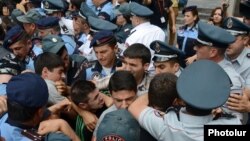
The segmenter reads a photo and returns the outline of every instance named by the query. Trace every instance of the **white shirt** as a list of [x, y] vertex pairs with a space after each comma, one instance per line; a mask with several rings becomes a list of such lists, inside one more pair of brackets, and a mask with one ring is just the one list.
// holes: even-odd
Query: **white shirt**
[[151, 50], [151, 54], [152, 56], [154, 55], [154, 51], [150, 49], [150, 45], [153, 41], [158, 40], [163, 41], [164, 43], [165, 39], [165, 35], [166, 36], [163, 30], [157, 26], [150, 24], [150, 22], [146, 22], [137, 26], [131, 30], [131, 35], [126, 39], [125, 43], [128, 47], [129, 46], [135, 43], [139, 43], [143, 44]]

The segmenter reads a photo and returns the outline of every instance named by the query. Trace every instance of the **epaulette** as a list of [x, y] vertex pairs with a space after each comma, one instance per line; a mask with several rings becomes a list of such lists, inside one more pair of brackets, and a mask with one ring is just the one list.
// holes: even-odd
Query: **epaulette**
[[26, 130], [26, 129], [22, 131], [21, 134], [26, 137], [30, 139], [30, 140], [37, 141], [44, 141], [44, 136], [38, 134], [37, 131], [33, 130], [35, 129]]

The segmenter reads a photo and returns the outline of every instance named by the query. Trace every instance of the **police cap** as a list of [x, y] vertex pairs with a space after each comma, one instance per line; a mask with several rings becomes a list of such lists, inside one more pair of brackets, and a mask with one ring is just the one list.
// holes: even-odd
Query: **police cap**
[[250, 27], [239, 20], [235, 18], [231, 17], [229, 17], [225, 19], [222, 24], [222, 28], [226, 29], [229, 32], [233, 35], [235, 36], [240, 35], [244, 35], [249, 34], [250, 30]]
[[148, 17], [152, 15], [153, 15], [154, 12], [148, 8], [135, 2], [131, 2], [129, 5], [130, 11], [131, 11], [131, 15], [133, 15], [141, 17]]
[[219, 27], [205, 23], [200, 21], [198, 24], [198, 36], [196, 42], [196, 44], [201, 44], [209, 46], [211, 46], [219, 48], [226, 48], [232, 43], [235, 41], [235, 37], [230, 34], [230, 33], [223, 29]]
[[185, 54], [185, 53], [175, 47], [170, 46], [165, 43], [165, 42], [160, 41], [156, 40], [158, 41], [154, 41], [150, 44], [150, 48], [155, 51], [154, 58], [153, 56], [153, 61], [158, 62], [168, 61], [169, 60], [175, 58], [183, 57]]
[[180, 97], [183, 100], [189, 105], [196, 108], [204, 110], [209, 110], [222, 106], [227, 100], [229, 96], [230, 92], [230, 79], [225, 71], [216, 63], [212, 61], [206, 60], [198, 60], [185, 68], [182, 72], [177, 81], [177, 90]]

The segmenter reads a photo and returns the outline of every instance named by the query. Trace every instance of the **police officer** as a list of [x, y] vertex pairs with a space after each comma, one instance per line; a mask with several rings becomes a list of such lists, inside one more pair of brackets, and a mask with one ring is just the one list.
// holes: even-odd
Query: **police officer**
[[98, 32], [94, 35], [90, 45], [93, 49], [97, 58], [97, 60], [95, 64], [90, 68], [86, 69], [84, 74], [86, 75], [85, 77], [83, 76], [86, 80], [90, 80], [97, 79], [104, 77], [111, 74], [116, 70], [116, 66], [121, 64], [120, 60], [117, 59], [116, 54], [118, 48], [117, 47], [117, 41], [115, 37], [112, 32], [113, 31], [101, 31], [99, 32]]
[[[151, 52], [151, 56], [153, 56], [154, 51], [150, 49], [150, 46], [151, 43], [156, 40], [159, 40], [164, 42], [166, 36], [163, 30], [160, 28], [154, 25], [150, 24], [150, 19], [149, 17], [154, 13], [150, 9], [137, 3], [133, 2], [131, 2], [129, 6], [131, 11], [131, 15], [132, 15], [130, 19], [134, 28], [131, 31], [129, 36], [126, 40], [125, 43], [125, 47], [127, 47], [135, 43], [139, 43], [143, 44], [147, 47], [149, 48]], [[152, 61], [149, 67], [149, 71], [154, 71], [153, 64], [152, 65], [153, 62]]]
[[50, 16], [46, 17], [45, 17], [38, 20], [36, 22], [37, 27], [38, 31], [38, 35], [40, 38], [44, 38], [46, 36], [50, 34], [56, 35], [60, 34], [60, 27], [58, 23], [59, 22], [59, 18]]
[[[150, 24], [149, 19], [150, 21], [149, 17], [154, 13], [150, 9], [137, 3], [133, 2], [131, 2], [129, 6], [131, 14], [132, 15], [130, 19], [134, 28], [131, 31], [129, 36], [126, 40], [125, 42], [125, 46], [127, 46], [131, 45], [135, 43], [139, 43], [144, 44], [148, 49], [151, 43], [152, 42], [156, 40], [165, 41], [165, 36], [166, 36], [163, 30], [156, 26]], [[151, 55], [153, 55], [153, 50], [151, 50]]]
[[[79, 10], [79, 15], [75, 16], [74, 23], [75, 28], [77, 28], [77, 22], [81, 21], [83, 25], [81, 25], [79, 26], [83, 28], [78, 29], [80, 33], [77, 34], [79, 34], [78, 37], [79, 35], [77, 43], [82, 42], [83, 44], [79, 46], [81, 47], [79, 49], [81, 54], [87, 58], [90, 61], [96, 60], [96, 58], [92, 50], [92, 48], [90, 48], [90, 43], [92, 38], [95, 33], [101, 30], [109, 30], [113, 31], [113, 30], [117, 29], [117, 26], [114, 24], [108, 21], [98, 18], [98, 16], [89, 8], [85, 2], [84, 1], [81, 5], [80, 12]], [[80, 24], [79, 22], [78, 25]]]
[[184, 52], [175, 47], [170, 46], [168, 45], [164, 42], [159, 41], [155, 41], [151, 43], [150, 48], [155, 51], [153, 59], [154, 63], [155, 70], [156, 74], [162, 73], [166, 73], [166, 72], [175, 74], [178, 77], [181, 73], [182, 69], [180, 65], [181, 57], [184, 56]]
[[45, 13], [42, 13], [40, 12], [36, 9], [30, 9], [25, 15], [19, 16], [18, 15], [17, 19], [22, 25], [27, 34], [29, 34], [31, 36], [32, 40], [32, 45], [33, 45], [32, 49], [34, 53], [35, 56], [37, 56], [42, 53], [41, 44], [41, 40], [38, 35], [37, 25], [34, 23], [38, 20], [44, 17], [45, 17]]
[[[242, 78], [239, 73], [235, 70], [231, 62], [227, 61], [225, 58], [225, 52], [231, 43], [235, 42], [235, 37], [233, 36], [225, 30], [221, 28], [202, 22], [198, 22], [198, 33], [197, 42], [195, 47], [198, 60], [205, 59], [211, 60], [217, 63], [225, 70], [232, 82], [231, 93], [234, 93], [235, 90], [242, 92], [242, 88], [244, 84]], [[235, 111], [230, 111], [224, 104], [223, 109], [228, 112], [232, 113], [242, 119], [242, 113], [239, 113]]]
[[29, 35], [25, 32], [21, 26], [17, 25], [13, 27], [7, 32], [7, 33], [4, 40], [3, 47], [10, 51], [14, 54], [17, 59], [21, 62], [21, 68], [22, 71], [26, 69], [28, 69], [34, 71], [34, 62], [35, 56], [33, 51], [32, 50], [32, 43]]
[[57, 17], [60, 19], [59, 24], [61, 29], [60, 32], [59, 36], [67, 43], [66, 46], [67, 50], [70, 55], [73, 54], [76, 49], [76, 43], [74, 40], [74, 35], [73, 20], [65, 18], [65, 13], [68, 9], [69, 4], [68, 3], [67, 1], [63, 0], [45, 0], [41, 3], [43, 4], [43, 8], [45, 11], [47, 15]]
[[233, 65], [236, 71], [241, 75], [245, 82], [244, 85], [245, 88], [250, 89], [250, 49], [246, 47], [249, 40], [250, 27], [237, 19], [236, 18], [228, 17], [223, 21], [222, 26], [225, 29], [234, 36], [235, 36], [236, 40], [236, 41], [229, 46], [226, 51], [226, 59], [230, 61]]
[[126, 4], [119, 5], [117, 9], [115, 9], [116, 19], [116, 24], [118, 25], [118, 29], [115, 31], [115, 35], [119, 43], [125, 43], [126, 38], [127, 38], [130, 33], [130, 32], [133, 27], [131, 24], [130, 19], [130, 15], [129, 4], [125, 3]]
[[[230, 80], [228, 76], [222, 68], [217, 64], [211, 61], [205, 60], [200, 60], [193, 63], [185, 69], [183, 71], [177, 81], [177, 91], [180, 98], [185, 102], [186, 106], [182, 108], [178, 111], [170, 110], [165, 114], [161, 114], [156, 110], [152, 108], [147, 106], [148, 104], [147, 100], [148, 96], [144, 95], [136, 99], [134, 103], [132, 103], [128, 109], [131, 114], [138, 120], [141, 126], [145, 129], [156, 139], [160, 141], [164, 141], [168, 140], [175, 141], [195, 141], [199, 140], [200, 141], [204, 140], [204, 125], [223, 125], [242, 124], [238, 118], [229, 118], [219, 117], [218, 119], [214, 120], [211, 113], [212, 109], [219, 107], [224, 103], [225, 103], [229, 96], [230, 86]], [[219, 79], [220, 83], [216, 83]]]

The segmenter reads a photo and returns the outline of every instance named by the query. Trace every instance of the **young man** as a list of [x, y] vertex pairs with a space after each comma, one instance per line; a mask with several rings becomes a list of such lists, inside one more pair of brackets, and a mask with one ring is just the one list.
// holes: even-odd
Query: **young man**
[[152, 78], [149, 73], [147, 73], [148, 68], [151, 60], [151, 55], [150, 51], [145, 45], [137, 43], [136, 43], [134, 44], [133, 44], [126, 49], [123, 54], [124, 55], [123, 66], [124, 70], [130, 71], [132, 73], [136, 80], [137, 86], [137, 96], [147, 93], [150, 82]]
[[92, 41], [91, 42], [90, 46], [93, 47], [97, 60], [97, 62], [90, 68], [86, 69], [84, 74], [86, 80], [90, 80], [102, 78], [106, 76], [110, 75], [115, 72], [116, 68], [116, 66], [121, 64], [121, 61], [117, 59], [116, 54], [116, 53], [118, 49], [117, 45], [117, 41], [115, 37], [112, 32], [113, 31], [100, 31], [95, 34]]
[[77, 107], [78, 110], [75, 110], [78, 112], [79, 116], [77, 117], [76, 128], [76, 132], [81, 139], [82, 140], [91, 140], [93, 132], [91, 132], [85, 124], [84, 120], [82, 120], [82, 118], [84, 119], [85, 117], [82, 112], [85, 111], [87, 111], [93, 113], [98, 119], [100, 115], [101, 115], [103, 111], [107, 109], [108, 106], [110, 106], [110, 101], [112, 104], [112, 99], [109, 97], [99, 92], [100, 91], [96, 88], [95, 84], [90, 81], [82, 80], [78, 80], [73, 84], [71, 88], [71, 92], [70, 97], [71, 99]]
[[184, 52], [183, 52], [175, 47], [172, 47], [163, 42], [159, 41], [155, 41], [151, 43], [150, 48], [155, 51], [153, 59], [154, 63], [155, 71], [156, 74], [162, 73], [166, 73], [166, 72], [175, 74], [178, 77], [181, 73], [182, 69], [180, 65], [181, 57], [182, 56], [184, 56]]
[[13, 27], [7, 32], [7, 33], [4, 40], [3, 47], [11, 51], [15, 56], [21, 62], [22, 66], [22, 70], [28, 69], [33, 71], [34, 69], [34, 61], [33, 61], [35, 58], [34, 52], [32, 50], [32, 44], [30, 36], [19, 26], [17, 25]]
[[39, 55], [36, 60], [35, 63], [35, 72], [42, 77], [45, 81], [48, 87], [49, 93], [48, 105], [53, 105], [65, 99], [65, 97], [60, 94], [56, 88], [55, 83], [58, 81], [62, 81], [63, 78], [65, 78], [64, 68], [64, 64], [60, 57], [55, 54], [47, 52], [44, 53]]
[[136, 98], [137, 86], [136, 81], [134, 77], [130, 72], [126, 71], [116, 71], [111, 77], [109, 83], [109, 89], [111, 93], [111, 97], [113, 98], [114, 104], [102, 113], [102, 114], [99, 119], [94, 132], [93, 134], [93, 138], [91, 139], [95, 140], [98, 128], [104, 117], [107, 113], [114, 111], [118, 109], [126, 109]]

